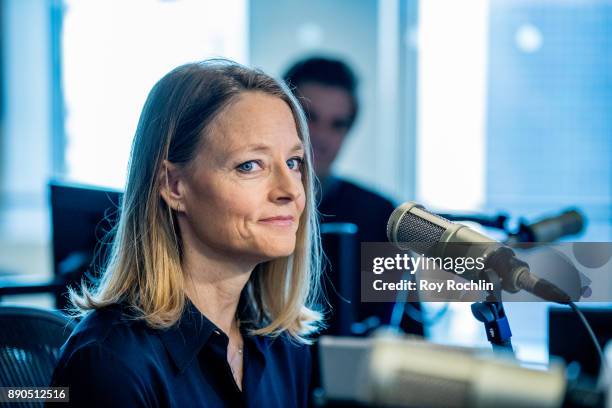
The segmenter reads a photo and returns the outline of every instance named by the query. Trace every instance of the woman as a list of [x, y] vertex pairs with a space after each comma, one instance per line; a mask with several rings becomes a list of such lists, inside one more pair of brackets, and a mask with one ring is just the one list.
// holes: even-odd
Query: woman
[[133, 143], [126, 188], [109, 262], [95, 289], [83, 288], [82, 294], [70, 293], [77, 312], [85, 316], [62, 349], [62, 356], [53, 378], [53, 386], [70, 386], [70, 402], [76, 406], [184, 407], [193, 406], [303, 406], [307, 403], [310, 366], [307, 335], [315, 331], [322, 316], [312, 308], [318, 292], [319, 242], [315, 212], [309, 138], [301, 108], [285, 86], [263, 73], [226, 60], [211, 60], [178, 67], [155, 84], [144, 106]]

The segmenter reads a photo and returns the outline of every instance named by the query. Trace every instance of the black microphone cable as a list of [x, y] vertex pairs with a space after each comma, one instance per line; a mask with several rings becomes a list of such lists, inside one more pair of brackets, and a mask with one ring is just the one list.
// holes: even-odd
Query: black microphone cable
[[586, 329], [595, 347], [600, 359], [601, 363], [601, 368], [606, 374], [608, 371], [607, 362], [600, 344], [592, 328], [583, 313], [573, 301], [570, 301], [566, 303], [578, 316], [580, 320]]

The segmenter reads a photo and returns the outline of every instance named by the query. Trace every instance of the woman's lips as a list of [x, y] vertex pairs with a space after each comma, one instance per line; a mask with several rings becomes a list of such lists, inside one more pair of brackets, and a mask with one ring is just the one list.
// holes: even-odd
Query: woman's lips
[[272, 217], [264, 219], [261, 219], [260, 222], [270, 225], [279, 226], [289, 226], [293, 225], [294, 221], [294, 217], [292, 216], [279, 216], [275, 217]]

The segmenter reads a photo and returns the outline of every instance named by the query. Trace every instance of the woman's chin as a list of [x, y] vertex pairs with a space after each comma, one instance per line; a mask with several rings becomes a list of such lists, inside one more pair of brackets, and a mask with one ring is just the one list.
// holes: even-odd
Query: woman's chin
[[262, 256], [266, 262], [268, 261], [289, 256], [293, 254], [295, 249], [295, 245], [278, 245], [280, 246], [270, 247], [262, 251]]

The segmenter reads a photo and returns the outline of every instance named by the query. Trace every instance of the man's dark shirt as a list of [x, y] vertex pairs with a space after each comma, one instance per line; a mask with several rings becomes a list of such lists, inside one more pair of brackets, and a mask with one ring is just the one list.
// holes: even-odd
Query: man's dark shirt
[[393, 203], [380, 195], [359, 186], [349, 181], [330, 175], [323, 186], [323, 196], [318, 208], [323, 217], [322, 222], [346, 222], [356, 224], [358, 228], [357, 236], [359, 242], [387, 242], [386, 227], [388, 219], [395, 207]]
[[283, 335], [275, 338], [249, 335], [241, 326], [244, 342], [243, 391], [238, 390], [226, 358], [228, 337], [203, 315], [187, 300], [185, 311], [176, 325], [166, 330], [151, 329], [143, 321], [128, 318], [129, 313], [124, 305], [116, 305], [92, 312], [80, 322], [61, 351], [61, 358], [53, 376], [52, 386], [70, 386], [70, 403], [60, 406], [107, 407], [241, 407], [305, 407], [307, 403], [311, 365], [308, 347], [295, 344]]

